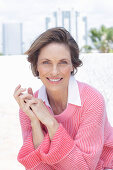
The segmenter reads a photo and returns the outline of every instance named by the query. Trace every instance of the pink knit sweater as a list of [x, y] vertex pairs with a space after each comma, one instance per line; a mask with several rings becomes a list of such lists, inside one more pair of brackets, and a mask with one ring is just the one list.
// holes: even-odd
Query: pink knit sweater
[[[59, 123], [59, 127], [56, 132], [52, 140], [51, 141], [47, 132], [42, 142], [37, 149], [34, 149], [33, 141], [32, 136], [32, 130], [30, 120], [26, 114], [20, 110], [20, 121], [22, 130], [23, 140], [23, 145], [20, 150], [17, 158], [20, 163], [28, 170], [70, 170], [103, 170], [104, 168], [108, 168], [113, 169], [113, 129], [110, 125], [107, 118], [105, 104], [103, 97], [96, 89], [88, 85], [88, 84], [77, 81], [79, 89], [81, 101], [82, 106], [77, 106], [72, 104], [68, 104], [67, 108], [59, 115], [53, 115]], [[38, 90], [34, 96], [38, 98]]]

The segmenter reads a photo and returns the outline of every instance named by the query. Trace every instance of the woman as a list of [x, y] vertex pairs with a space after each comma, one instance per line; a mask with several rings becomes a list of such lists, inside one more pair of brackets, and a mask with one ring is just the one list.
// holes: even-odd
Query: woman
[[105, 103], [102, 95], [94, 88], [85, 83], [75, 80], [74, 73], [77, 72], [77, 67], [81, 66], [82, 62], [79, 58], [79, 52], [78, 45], [68, 31], [63, 28], [56, 27], [48, 30], [39, 36], [34, 42], [26, 53], [28, 56], [28, 60], [31, 64], [32, 71], [34, 75], [41, 79], [43, 86], [33, 94], [32, 89], [28, 88], [26, 95], [25, 93], [26, 89], [21, 88], [21, 84], [15, 89], [14, 96], [20, 108], [20, 121], [22, 129], [23, 139], [23, 145], [20, 150], [17, 159], [26, 169], [39, 170], [67, 170], [71, 169], [76, 170], [82, 169], [87, 170], [101, 170], [107, 168], [113, 168], [113, 130], [108, 121], [106, 113]]

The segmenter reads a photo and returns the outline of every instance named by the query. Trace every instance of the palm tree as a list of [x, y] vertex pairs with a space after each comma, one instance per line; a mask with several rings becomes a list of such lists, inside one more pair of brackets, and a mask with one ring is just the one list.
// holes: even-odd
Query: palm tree
[[93, 44], [94, 48], [98, 50], [99, 52], [106, 53], [113, 52], [113, 27], [107, 28], [103, 25], [99, 28], [101, 29], [98, 29], [94, 28], [90, 29], [89, 34], [89, 36]]

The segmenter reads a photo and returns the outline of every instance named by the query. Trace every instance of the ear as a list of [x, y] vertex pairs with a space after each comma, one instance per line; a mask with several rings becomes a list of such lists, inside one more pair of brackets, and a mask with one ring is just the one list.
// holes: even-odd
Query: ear
[[72, 64], [71, 71], [71, 73], [74, 69], [74, 66]]

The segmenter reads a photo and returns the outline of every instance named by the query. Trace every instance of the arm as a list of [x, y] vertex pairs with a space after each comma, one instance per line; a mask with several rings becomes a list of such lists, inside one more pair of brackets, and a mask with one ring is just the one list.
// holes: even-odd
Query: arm
[[[20, 120], [22, 131], [23, 141], [23, 145], [20, 150], [17, 158], [19, 162], [23, 164], [26, 167], [24, 168], [30, 169], [36, 167], [37, 169], [41, 169], [41, 170], [46, 168], [47, 170], [51, 169], [51, 167], [45, 163], [46, 164], [42, 163], [42, 162], [40, 158], [39, 148], [41, 143], [44, 138], [44, 136], [43, 132], [41, 128], [40, 122], [37, 118], [35, 114], [34, 114], [32, 110], [29, 106], [28, 101], [32, 98], [33, 94], [32, 89], [30, 88], [28, 89], [28, 93], [26, 94], [21, 93], [23, 92], [27, 89], [22, 89], [20, 85], [15, 89], [14, 96], [14, 97], [19, 105], [20, 109], [21, 108], [19, 112], [20, 114]], [[36, 148], [38, 149], [35, 149]]]
[[[28, 116], [20, 109], [19, 114], [21, 127], [22, 131], [23, 141], [23, 145], [20, 150], [18, 154], [17, 160], [22, 164], [28, 169], [31, 169], [36, 167], [37, 169], [41, 170], [45, 168], [45, 169], [52, 170], [52, 167], [46, 163], [43, 163], [40, 158], [40, 154], [39, 149], [41, 145], [41, 143], [44, 139], [46, 141], [47, 139], [47, 137], [46, 137], [43, 139], [42, 140], [43, 137], [39, 127], [40, 126], [35, 123], [37, 122], [32, 123], [32, 125], [31, 126], [31, 122]], [[39, 133], [41, 138], [38, 137], [40, 136], [36, 134]], [[36, 150], [35, 148], [34, 144], [35, 146], [36, 144]], [[36, 128], [34, 131], [35, 126], [36, 127]], [[34, 125], [38, 125], [36, 126]], [[33, 131], [32, 129], [33, 127]]]
[[45, 162], [50, 165], [53, 165], [53, 167], [59, 170], [61, 170], [66, 169], [64, 170], [73, 169], [82, 169], [89, 170], [89, 169], [93, 170], [96, 168], [102, 152], [104, 141], [104, 131], [105, 107], [103, 98], [95, 95], [93, 98], [86, 103], [84, 104], [88, 106], [83, 110], [82, 111], [82, 117], [81, 117], [79, 129], [75, 138], [76, 139], [72, 139], [65, 129], [60, 123], [60, 125], [51, 141], [50, 145], [49, 140], [40, 148], [40, 152], [42, 161]]
[[43, 134], [41, 126], [39, 120], [35, 120], [37, 119], [33, 120], [31, 123], [32, 131], [33, 140], [34, 148], [36, 149], [40, 144], [44, 138], [44, 134]]

